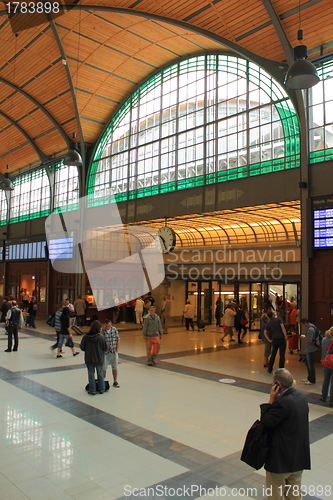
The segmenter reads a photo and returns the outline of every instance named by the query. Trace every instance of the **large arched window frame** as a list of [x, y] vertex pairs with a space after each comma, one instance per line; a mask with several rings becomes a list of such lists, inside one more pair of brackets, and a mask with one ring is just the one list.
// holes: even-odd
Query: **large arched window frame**
[[62, 162], [53, 166], [54, 174], [54, 212], [61, 212], [75, 210], [78, 208], [79, 194], [79, 177], [78, 168], [75, 166], [65, 166]]
[[119, 201], [270, 172], [299, 166], [299, 124], [295, 109], [283, 88], [265, 71], [256, 64], [236, 56], [217, 54], [205, 54], [182, 60], [157, 73], [139, 87], [125, 102], [116, 113], [95, 148], [88, 183], [88, 193], [91, 205], [109, 203], [111, 194]]
[[41, 217], [48, 216], [50, 212], [50, 183], [49, 178], [44, 168], [40, 168], [15, 177], [13, 181], [14, 189], [11, 193], [10, 208], [10, 223], [13, 223]]
[[317, 69], [320, 80], [315, 86], [308, 90], [308, 110], [310, 163], [325, 161], [333, 159], [333, 60], [321, 64], [323, 65]]
[[0, 226], [2, 225], [6, 225], [7, 221], [8, 209], [8, 204], [5, 192], [3, 190], [1, 191], [0, 192]]

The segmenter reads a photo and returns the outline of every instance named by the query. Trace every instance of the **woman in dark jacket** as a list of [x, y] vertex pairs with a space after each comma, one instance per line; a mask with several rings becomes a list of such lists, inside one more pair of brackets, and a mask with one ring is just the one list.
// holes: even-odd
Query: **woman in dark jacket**
[[219, 297], [216, 302], [215, 311], [216, 326], [219, 327], [221, 326], [222, 308], [222, 301], [220, 297]]
[[61, 327], [59, 341], [58, 345], [57, 358], [61, 358], [62, 357], [61, 353], [62, 347], [64, 340], [66, 340], [66, 345], [71, 348], [74, 357], [80, 353], [75, 351], [74, 346], [72, 338], [72, 333], [70, 327], [70, 312], [68, 308], [64, 306], [60, 321]]
[[85, 363], [87, 367], [88, 373], [89, 390], [88, 393], [92, 395], [96, 394], [95, 370], [96, 368], [98, 389], [102, 395], [105, 391], [105, 385], [103, 373], [103, 368], [104, 358], [107, 348], [104, 335], [100, 333], [101, 329], [101, 322], [96, 320], [92, 323], [89, 331], [82, 339], [80, 346], [81, 350], [85, 352]]
[[241, 332], [242, 328], [244, 332], [242, 338], [244, 338], [244, 337], [247, 332], [246, 324], [247, 320], [244, 310], [243, 311], [241, 304], [237, 309], [235, 317], [235, 328], [238, 333], [238, 343], [242, 343], [241, 336]]

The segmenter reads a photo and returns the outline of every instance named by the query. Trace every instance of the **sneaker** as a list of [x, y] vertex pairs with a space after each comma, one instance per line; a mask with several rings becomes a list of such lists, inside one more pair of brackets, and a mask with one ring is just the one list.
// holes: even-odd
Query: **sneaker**
[[73, 356], [77, 356], [79, 353], [80, 352], [77, 352], [73, 353]]
[[56, 356], [58, 357], [56, 358], [60, 358], [64, 357], [60, 354]]
[[96, 395], [96, 391], [88, 391], [88, 394], [92, 395]]
[[118, 382], [116, 380], [113, 384], [113, 387], [115, 387], [119, 388], [120, 386]]
[[230, 342], [235, 342], [235, 339], [230, 339]]
[[104, 390], [100, 390], [99, 392], [100, 394], [104, 394], [105, 391]]
[[307, 382], [308, 381], [307, 377], [306, 379], [302, 379], [303, 382]]
[[303, 383], [306, 385], [314, 385], [314, 383], [311, 383], [308, 379], [307, 381]]
[[151, 359], [147, 359], [149, 360], [147, 362], [148, 366], [153, 366], [153, 363]]

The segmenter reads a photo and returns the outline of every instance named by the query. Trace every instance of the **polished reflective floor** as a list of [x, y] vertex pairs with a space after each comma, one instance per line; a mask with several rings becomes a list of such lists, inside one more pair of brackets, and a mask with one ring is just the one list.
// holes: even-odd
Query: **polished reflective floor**
[[[263, 346], [255, 332], [246, 335], [243, 345], [221, 341], [221, 332], [211, 325], [205, 332], [187, 331], [183, 328], [171, 328], [168, 335], [163, 336], [157, 367], [146, 366], [145, 347], [140, 330], [133, 326], [120, 325], [121, 339], [119, 377], [120, 388], [111, 388], [108, 393], [91, 396], [84, 389], [88, 379], [82, 353], [75, 358], [68, 347], [62, 358], [57, 359], [50, 347], [54, 342], [54, 331], [40, 320], [36, 330], [21, 330], [19, 352], [4, 353], [8, 339], [0, 326], [0, 500], [42, 500], [55, 499], [99, 500], [121, 498], [219, 498], [223, 497], [263, 499], [264, 470], [255, 471], [239, 460], [247, 430], [259, 415], [259, 404], [267, 401], [272, 377], [262, 365]], [[298, 354], [286, 354], [286, 366], [293, 374], [296, 388], [306, 393], [310, 404], [312, 469], [303, 474], [305, 498], [333, 499], [333, 408], [319, 400], [323, 376], [320, 364], [316, 365], [317, 383], [307, 387], [301, 380], [306, 377], [306, 369]], [[111, 369], [106, 378], [112, 382]], [[73, 338], [78, 346], [80, 336]]]

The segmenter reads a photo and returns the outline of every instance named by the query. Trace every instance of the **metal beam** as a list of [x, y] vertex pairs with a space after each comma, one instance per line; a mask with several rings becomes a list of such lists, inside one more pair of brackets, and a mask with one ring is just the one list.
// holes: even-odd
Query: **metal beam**
[[14, 126], [16, 127], [19, 132], [23, 135], [32, 146], [33, 147], [42, 163], [46, 162], [51, 158], [42, 151], [40, 149], [36, 144], [34, 140], [27, 134], [23, 128], [19, 126], [16, 122], [7, 115], [4, 113], [0, 111], [0, 115], [4, 117], [7, 120]]
[[293, 55], [293, 50], [282, 26], [280, 20], [275, 11], [272, 5], [270, 0], [261, 0], [271, 20], [280, 41], [287, 59], [289, 66], [294, 62]]
[[[64, 66], [72, 98], [78, 129], [80, 142], [80, 146], [83, 165], [83, 167], [81, 170], [81, 177], [82, 187], [85, 183], [85, 171], [86, 167], [85, 162], [86, 153], [85, 149], [85, 145], [81, 123], [80, 115], [77, 103], [76, 95], [71, 73], [67, 64], [64, 65]], [[50, 14], [47, 14], [48, 19], [60, 53], [62, 58], [67, 62], [67, 57], [55, 24]], [[74, 8], [78, 6], [73, 6]]]
[[70, 139], [64, 130], [54, 117], [53, 117], [47, 109], [28, 93], [23, 90], [19, 87], [8, 81], [3, 78], [0, 78], [0, 82], [1, 82], [9, 86], [19, 92], [32, 102], [34, 103], [36, 107], [42, 111], [49, 119], [54, 125], [61, 135], [64, 140], [68, 146], [69, 147], [70, 147], [71, 141]]

